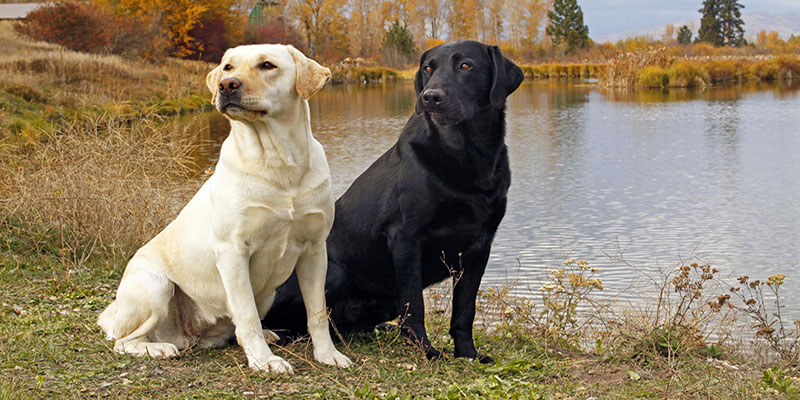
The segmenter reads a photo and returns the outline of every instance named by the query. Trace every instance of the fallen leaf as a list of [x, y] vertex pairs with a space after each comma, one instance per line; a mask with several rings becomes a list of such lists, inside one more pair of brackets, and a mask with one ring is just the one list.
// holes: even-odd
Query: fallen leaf
[[638, 381], [641, 379], [640, 375], [633, 371], [628, 371], [628, 375], [630, 379], [634, 381]]

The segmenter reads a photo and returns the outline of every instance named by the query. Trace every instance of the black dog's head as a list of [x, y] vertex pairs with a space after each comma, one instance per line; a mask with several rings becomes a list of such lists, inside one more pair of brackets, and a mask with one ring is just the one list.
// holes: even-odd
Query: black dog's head
[[497, 46], [491, 46], [473, 41], [457, 41], [443, 44], [428, 50], [422, 55], [414, 83], [417, 96], [416, 113], [427, 112], [436, 123], [442, 125], [456, 124], [471, 119], [478, 110], [489, 107], [504, 108], [506, 97], [516, 90], [525, 77], [520, 68], [502, 55]]

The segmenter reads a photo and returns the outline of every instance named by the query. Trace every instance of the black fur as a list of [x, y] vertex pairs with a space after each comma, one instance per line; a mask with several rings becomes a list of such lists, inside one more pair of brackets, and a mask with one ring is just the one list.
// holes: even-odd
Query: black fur
[[[416, 111], [407, 123], [397, 143], [360, 175], [336, 204], [334, 224], [327, 242], [329, 264], [326, 285], [326, 297], [333, 324], [339, 332], [373, 330], [377, 324], [400, 317], [402, 331], [412, 342], [422, 347], [430, 359], [444, 356], [431, 346], [424, 327], [423, 288], [452, 276], [455, 280], [450, 333], [454, 340], [455, 357], [477, 358], [490, 363], [492, 358], [477, 355], [472, 336], [476, 296], [488, 259], [493, 238], [506, 209], [506, 196], [510, 183], [510, 170], [505, 142], [505, 100], [524, 80], [521, 69], [504, 57], [496, 47], [470, 41], [460, 41], [441, 45], [423, 53], [415, 81], [418, 100]], [[281, 333], [306, 331], [306, 318], [297, 281], [294, 275], [277, 292], [274, 304], [264, 320], [264, 326]]]

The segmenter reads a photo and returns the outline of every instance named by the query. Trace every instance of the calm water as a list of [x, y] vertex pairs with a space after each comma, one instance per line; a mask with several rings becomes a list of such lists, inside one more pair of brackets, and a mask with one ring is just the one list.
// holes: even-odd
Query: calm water
[[[731, 278], [745, 274], [758, 279], [781, 271], [788, 276], [784, 293], [793, 300], [800, 285], [800, 101], [800, 84], [776, 86], [715, 88], [702, 91], [679, 90], [634, 92], [605, 90], [589, 84], [549, 83], [526, 83], [509, 98], [507, 119], [512, 178], [507, 214], [498, 231], [484, 281], [485, 286], [520, 280], [520, 292], [538, 288], [546, 270], [560, 265], [566, 255], [585, 260], [600, 268], [606, 294], [630, 298], [647, 291], [632, 288], [642, 275], [684, 260], [709, 262]], [[409, 84], [365, 87], [351, 86], [328, 87], [311, 99], [313, 133], [325, 148], [331, 168], [335, 196], [343, 194], [354, 178], [394, 143], [415, 105], [413, 85]], [[225, 119], [201, 115], [205, 144], [199, 156], [201, 163], [211, 164], [228, 129]], [[611, 258], [622, 251], [633, 268]], [[800, 305], [795, 302], [787, 307], [799, 312]]]

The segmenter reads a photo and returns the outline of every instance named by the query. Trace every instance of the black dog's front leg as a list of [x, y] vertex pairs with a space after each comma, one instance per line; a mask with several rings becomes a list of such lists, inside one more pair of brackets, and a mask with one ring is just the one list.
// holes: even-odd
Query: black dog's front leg
[[476, 300], [477, 294], [490, 252], [488, 245], [473, 250], [465, 252], [462, 259], [463, 273], [456, 277], [453, 298], [453, 310], [451, 320], [450, 334], [454, 341], [454, 348], [455, 357], [463, 357], [473, 359], [478, 359], [482, 364], [495, 362], [490, 356], [479, 355], [475, 347], [472, 332], [473, 324], [476, 311]]
[[427, 359], [437, 359], [445, 357], [442, 352], [432, 347], [426, 333], [424, 322], [424, 303], [422, 289], [422, 273], [421, 269], [422, 251], [422, 245], [418, 239], [408, 237], [401, 232], [395, 232], [389, 235], [389, 243], [393, 258], [395, 276], [397, 284], [397, 305], [399, 317], [399, 325], [404, 336], [425, 352]]

